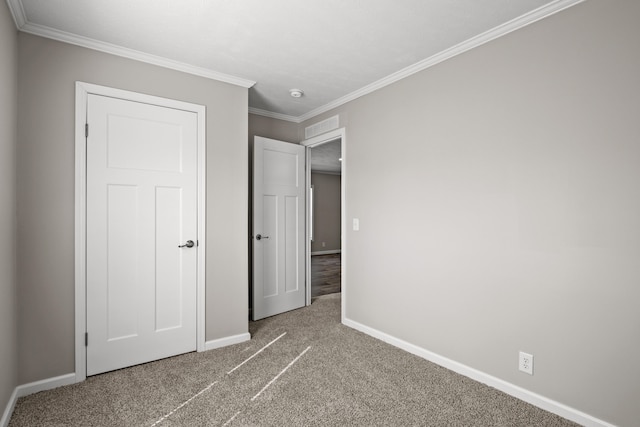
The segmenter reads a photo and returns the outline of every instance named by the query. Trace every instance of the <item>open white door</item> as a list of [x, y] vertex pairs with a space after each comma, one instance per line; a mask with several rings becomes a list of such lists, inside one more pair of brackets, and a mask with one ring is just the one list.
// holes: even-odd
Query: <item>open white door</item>
[[197, 164], [198, 130], [197, 113], [104, 96], [89, 95], [87, 110], [89, 133], [87, 140], [87, 288], [86, 292], [88, 344], [86, 374], [91, 375], [196, 350], [197, 230]]
[[256, 320], [305, 306], [306, 297], [305, 244], [306, 193], [305, 179], [306, 159], [305, 147], [295, 144], [259, 137], [254, 138], [253, 195], [253, 319]]

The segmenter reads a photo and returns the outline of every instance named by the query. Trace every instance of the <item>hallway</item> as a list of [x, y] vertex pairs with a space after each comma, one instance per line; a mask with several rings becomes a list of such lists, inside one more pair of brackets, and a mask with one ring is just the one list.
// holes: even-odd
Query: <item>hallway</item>
[[312, 298], [323, 295], [341, 292], [341, 254], [320, 255], [311, 256], [311, 280]]

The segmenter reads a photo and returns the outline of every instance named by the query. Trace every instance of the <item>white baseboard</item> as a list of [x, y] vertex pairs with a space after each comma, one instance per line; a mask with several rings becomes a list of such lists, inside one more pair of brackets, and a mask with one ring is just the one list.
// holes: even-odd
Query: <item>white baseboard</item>
[[311, 252], [311, 254], [312, 256], [317, 255], [321, 255], [336, 254], [341, 253], [341, 250], [339, 249], [335, 250], [331, 250], [321, 251]]
[[18, 398], [39, 392], [76, 383], [76, 374], [73, 373], [34, 382], [18, 386], [16, 389]]
[[493, 376], [432, 352], [352, 320], [345, 318], [343, 324], [401, 349], [472, 379], [497, 389], [519, 399], [545, 410], [587, 427], [615, 427], [614, 425], [573, 408], [505, 381]]
[[[21, 397], [47, 390], [76, 383], [77, 381], [75, 372], [65, 375], [21, 385], [15, 388], [7, 404], [0, 422], [0, 427], [7, 427], [12, 414], [18, 399]], [[205, 350], [210, 350], [248, 341], [251, 339], [250, 332], [205, 342]]]
[[[401, 349], [472, 379], [488, 385], [526, 402], [545, 410], [587, 427], [615, 427], [614, 425], [573, 408], [490, 375], [412, 344], [347, 318], [344, 318], [343, 324]], [[75, 372], [45, 380], [37, 381], [16, 387], [10, 398], [0, 422], [0, 427], [7, 427], [18, 398], [31, 394], [75, 383], [76, 379]], [[250, 332], [205, 342], [205, 349], [210, 350], [251, 340]]]
[[[12, 414], [18, 399], [21, 397], [42, 391], [76, 383], [77, 381], [75, 372], [65, 375], [21, 385], [15, 388], [0, 420], [0, 427], [7, 427]], [[251, 340], [250, 332], [232, 336], [205, 342], [205, 351], [223, 347]]]
[[12, 414], [18, 399], [21, 397], [47, 390], [76, 383], [76, 375], [74, 373], [64, 375], [48, 379], [38, 381], [18, 386], [14, 390], [7, 405], [1, 420], [0, 421], [0, 427], [7, 427]]
[[17, 387], [13, 392], [7, 404], [2, 417], [0, 420], [0, 427], [7, 427], [16, 404], [18, 398], [17, 393]]
[[222, 338], [205, 342], [205, 351], [223, 347], [248, 341], [251, 339], [250, 333], [246, 333]]

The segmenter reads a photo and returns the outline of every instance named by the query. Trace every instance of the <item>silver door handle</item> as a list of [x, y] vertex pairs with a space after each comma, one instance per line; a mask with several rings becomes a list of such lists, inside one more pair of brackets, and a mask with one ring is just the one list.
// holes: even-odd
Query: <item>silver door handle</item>
[[262, 236], [261, 234], [257, 234], [256, 236], [256, 240], [260, 241], [262, 239], [269, 239], [269, 236]]
[[180, 245], [177, 247], [182, 248], [184, 247], [191, 248], [195, 245], [194, 241], [190, 240], [188, 240], [184, 245]]

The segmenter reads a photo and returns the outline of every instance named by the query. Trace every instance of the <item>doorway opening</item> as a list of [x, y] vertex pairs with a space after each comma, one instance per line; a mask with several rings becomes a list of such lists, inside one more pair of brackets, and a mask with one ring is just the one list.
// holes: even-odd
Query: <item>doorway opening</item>
[[[344, 127], [296, 144], [255, 136], [253, 150], [252, 206], [250, 230], [252, 262], [251, 303], [250, 317], [253, 321], [312, 304], [312, 251], [316, 255], [335, 255], [332, 270], [339, 269], [339, 278], [330, 280], [335, 290], [330, 291], [325, 287], [325, 293], [332, 293], [339, 289], [341, 296], [341, 318], [345, 319], [346, 283], [346, 207], [345, 203], [346, 143]], [[312, 222], [318, 221], [318, 211], [311, 206], [313, 198], [311, 160], [312, 150], [334, 142], [339, 149], [336, 159], [339, 165], [340, 177], [334, 172], [333, 180], [339, 179], [335, 192], [339, 198], [335, 222], [338, 230], [332, 239], [323, 238], [318, 230], [313, 238], [320, 246], [312, 248]], [[287, 215], [277, 213], [287, 211]], [[284, 262], [286, 257], [290, 257], [288, 262]]]
[[336, 139], [310, 148], [310, 159], [309, 166], [311, 170], [309, 211], [310, 216], [311, 262], [311, 297], [341, 292], [341, 264], [340, 260], [341, 246], [341, 146], [341, 139]]
[[344, 318], [345, 290], [345, 226], [346, 222], [345, 189], [345, 174], [346, 164], [344, 127], [302, 142], [301, 144], [309, 148], [307, 152], [308, 213], [307, 218], [307, 305], [311, 304], [313, 297], [340, 292], [342, 299], [342, 314]]

